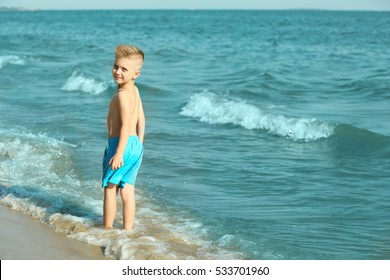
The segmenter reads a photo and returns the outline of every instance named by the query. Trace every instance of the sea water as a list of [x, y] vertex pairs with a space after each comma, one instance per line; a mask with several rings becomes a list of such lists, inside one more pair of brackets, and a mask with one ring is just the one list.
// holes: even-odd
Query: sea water
[[[121, 259], [390, 259], [390, 28], [390, 13], [384, 12], [288, 11], [62, 11], [0, 12], [0, 202], [35, 218], [54, 231], [65, 233], [71, 238], [104, 248], [105, 255]], [[141, 94], [147, 119], [144, 161], [136, 184], [137, 210], [134, 231], [122, 231], [120, 204], [114, 231], [101, 229], [102, 216], [101, 162], [107, 139], [105, 120], [109, 101], [117, 90], [111, 76], [114, 47], [121, 43], [135, 44], [146, 53], [142, 74], [136, 82]]]

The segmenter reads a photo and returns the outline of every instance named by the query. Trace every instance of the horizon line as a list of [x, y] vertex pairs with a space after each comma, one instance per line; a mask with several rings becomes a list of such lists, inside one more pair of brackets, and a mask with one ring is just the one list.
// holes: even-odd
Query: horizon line
[[390, 10], [384, 10], [374, 9], [370, 10], [366, 9], [340, 9], [318, 8], [252, 8], [254, 9], [246, 8], [184, 8], [64, 8], [56, 9], [36, 8], [14, 7], [0, 7], [0, 11], [20, 11], [18, 12], [27, 11], [323, 11], [356, 12], [390, 12]]

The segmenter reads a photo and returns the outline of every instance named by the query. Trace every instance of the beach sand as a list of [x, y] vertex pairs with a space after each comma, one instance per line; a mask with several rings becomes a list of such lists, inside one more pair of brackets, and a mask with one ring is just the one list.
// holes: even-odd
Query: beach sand
[[32, 218], [17, 212], [0, 204], [0, 218], [1, 222], [0, 237], [0, 259], [3, 260], [107, 260], [103, 253], [101, 248], [83, 243], [77, 240], [67, 238], [64, 234], [56, 233]]

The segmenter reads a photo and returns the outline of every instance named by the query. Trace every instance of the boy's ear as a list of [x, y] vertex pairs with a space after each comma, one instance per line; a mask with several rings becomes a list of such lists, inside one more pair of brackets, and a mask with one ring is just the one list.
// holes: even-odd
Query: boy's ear
[[134, 79], [138, 78], [140, 76], [141, 70], [140, 72], [139, 70], [135, 72]]

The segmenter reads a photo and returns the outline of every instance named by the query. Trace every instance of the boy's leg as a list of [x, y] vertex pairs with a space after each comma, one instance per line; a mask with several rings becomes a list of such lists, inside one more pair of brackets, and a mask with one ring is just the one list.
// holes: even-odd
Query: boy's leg
[[118, 191], [118, 186], [110, 183], [105, 187], [104, 192], [104, 198], [103, 219], [103, 224], [105, 228], [112, 228], [113, 226], [117, 208], [116, 207], [116, 198]]
[[133, 227], [135, 216], [135, 193], [134, 186], [129, 184], [125, 184], [124, 188], [121, 188], [120, 191], [121, 196], [123, 205], [123, 228], [127, 230], [131, 230]]

